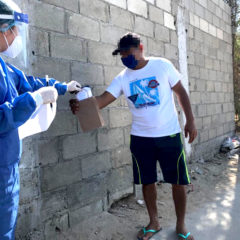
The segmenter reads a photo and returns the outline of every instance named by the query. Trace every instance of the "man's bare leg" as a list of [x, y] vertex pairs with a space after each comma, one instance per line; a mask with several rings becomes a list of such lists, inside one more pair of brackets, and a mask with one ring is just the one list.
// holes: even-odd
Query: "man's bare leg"
[[[176, 216], [177, 217], [176, 230], [177, 234], [181, 233], [181, 234], [185, 235], [189, 232], [186, 230], [185, 223], [186, 204], [187, 200], [186, 191], [186, 187], [183, 185], [174, 185], [173, 183], [172, 188], [172, 193], [175, 206]], [[193, 236], [191, 235], [186, 239], [189, 240], [194, 240]]]
[[[144, 198], [147, 208], [150, 220], [150, 222], [148, 226], [147, 225], [146, 230], [152, 229], [157, 231], [161, 229], [158, 217], [157, 202], [157, 192], [156, 187], [154, 182], [153, 184], [151, 184], [143, 185], [142, 188]], [[138, 235], [138, 238], [145, 240], [147, 240], [154, 234], [150, 232], [148, 233], [144, 236], [143, 231], [141, 230]]]

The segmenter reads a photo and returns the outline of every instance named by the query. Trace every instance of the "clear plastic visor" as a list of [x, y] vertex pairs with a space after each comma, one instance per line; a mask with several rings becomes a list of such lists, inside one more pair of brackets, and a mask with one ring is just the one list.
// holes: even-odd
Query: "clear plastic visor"
[[[28, 66], [28, 55], [27, 48], [29, 39], [28, 30], [28, 15], [22, 13], [16, 12], [15, 11], [13, 15], [1, 15], [0, 13], [0, 20], [3, 22], [2, 20], [6, 20], [6, 22], [0, 24], [0, 34], [5, 34], [6, 37], [6, 31], [11, 31], [11, 34], [15, 35], [14, 36], [14, 41], [17, 36], [20, 36], [22, 44], [22, 49], [21, 51], [16, 58], [13, 59], [5, 56], [3, 56], [3, 58], [17, 66], [27, 68]], [[12, 43], [7, 42], [8, 46], [11, 46]]]

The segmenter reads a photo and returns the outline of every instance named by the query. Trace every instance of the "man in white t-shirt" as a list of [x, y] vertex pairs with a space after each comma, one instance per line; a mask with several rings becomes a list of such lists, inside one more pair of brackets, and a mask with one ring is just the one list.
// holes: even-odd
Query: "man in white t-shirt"
[[[162, 170], [165, 182], [172, 184], [172, 192], [177, 218], [176, 229], [179, 239], [194, 240], [193, 236], [185, 229], [186, 191], [185, 186], [190, 183], [182, 140], [180, 127], [174, 101], [173, 92], [177, 95], [178, 100], [186, 116], [185, 137], [189, 137], [189, 143], [193, 142], [197, 135], [197, 131], [195, 125], [190, 103], [189, 98], [181, 83], [181, 75], [169, 60], [162, 58], [146, 58], [143, 53], [143, 46], [138, 35], [132, 33], [128, 33], [121, 38], [118, 44], [118, 48], [113, 52], [113, 55], [120, 53], [122, 62], [127, 67], [118, 75], [117, 75], [105, 92], [96, 98], [100, 109], [105, 107], [117, 99], [123, 93], [127, 100], [129, 108], [132, 114], [131, 142], [130, 147], [132, 155], [134, 183], [143, 185], [143, 194], [150, 220], [149, 224], [139, 232], [137, 238], [145, 240], [150, 238], [161, 229], [158, 216], [157, 205], [157, 193], [155, 184], [157, 180], [157, 170], [156, 165], [159, 161]], [[78, 102], [73, 100], [70, 104], [74, 115], [79, 109]]]

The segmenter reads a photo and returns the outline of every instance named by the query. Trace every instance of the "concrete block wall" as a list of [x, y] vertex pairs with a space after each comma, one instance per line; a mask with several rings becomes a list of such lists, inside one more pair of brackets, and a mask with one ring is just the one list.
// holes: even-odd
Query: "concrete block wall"
[[[198, 138], [192, 149], [192, 157], [196, 158], [215, 152], [222, 138], [233, 132], [233, 91], [232, 86], [230, 8], [220, 0], [186, 0], [182, 1], [164, 0], [57, 0], [19, 0], [15, 1], [30, 15], [30, 46], [29, 50], [30, 66], [26, 71], [30, 74], [44, 77], [46, 73], [60, 81], [78, 80], [81, 84], [89, 84], [93, 89], [95, 95], [102, 93], [113, 79], [123, 68], [120, 58], [111, 56], [119, 38], [128, 31], [134, 31], [142, 37], [146, 55], [167, 57], [179, 68], [179, 51], [178, 34], [176, 24], [178, 7], [182, 6], [186, 10], [187, 48], [190, 95], [199, 133]], [[82, 133], [77, 120], [71, 113], [68, 104], [69, 99], [74, 96], [67, 95], [59, 98], [57, 116], [48, 132], [24, 140], [23, 147], [23, 156], [21, 162], [21, 195], [17, 235], [19, 239], [34, 239], [52, 240], [57, 238], [64, 231], [87, 218], [107, 210], [114, 201], [133, 192], [131, 157], [129, 150], [129, 135], [131, 118], [125, 101], [122, 97], [102, 111], [106, 125], [101, 129], [86, 133]]]
[[233, 80], [232, 45], [231, 10], [228, 4], [221, 0], [200, 0], [196, 1], [185, 1], [189, 13], [188, 32], [188, 62], [189, 78], [190, 96], [194, 112], [199, 133], [198, 138], [194, 143], [192, 151], [193, 159], [202, 157], [207, 158], [217, 152], [222, 141], [225, 137], [234, 134], [235, 129], [234, 116], [235, 112], [234, 105]]

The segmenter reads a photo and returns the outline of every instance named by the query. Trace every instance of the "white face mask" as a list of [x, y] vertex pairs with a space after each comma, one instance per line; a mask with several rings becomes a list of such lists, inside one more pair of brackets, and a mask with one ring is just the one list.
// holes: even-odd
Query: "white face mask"
[[6, 36], [3, 34], [4, 37], [8, 47], [7, 50], [1, 53], [8, 57], [15, 58], [19, 55], [23, 48], [23, 45], [21, 36], [17, 35], [17, 37], [14, 32], [11, 30], [12, 32], [15, 36], [15, 38], [11, 45], [9, 46]]

